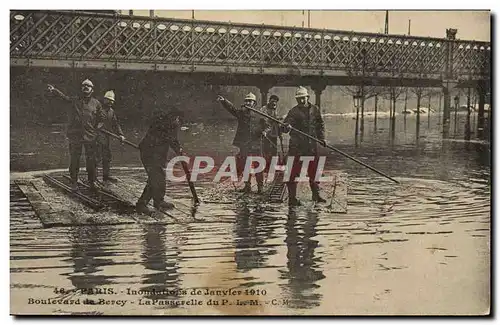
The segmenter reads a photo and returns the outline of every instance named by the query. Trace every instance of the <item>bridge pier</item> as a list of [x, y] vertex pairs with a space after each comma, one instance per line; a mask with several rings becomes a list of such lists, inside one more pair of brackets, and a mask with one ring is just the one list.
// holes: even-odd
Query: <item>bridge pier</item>
[[453, 48], [453, 44], [456, 39], [457, 29], [450, 29], [446, 29], [446, 39], [450, 41], [448, 41], [445, 46], [446, 55], [445, 62], [445, 78], [443, 86], [444, 103], [443, 108], [443, 137], [448, 137], [449, 133], [450, 122], [451, 104], [451, 95], [452, 89], [456, 86], [456, 82], [453, 82], [454, 77], [453, 74], [453, 61], [454, 55]]
[[321, 97], [322, 93], [326, 88], [326, 83], [316, 83], [311, 85], [311, 89], [314, 91], [315, 95], [315, 105], [318, 106], [318, 107], [323, 114], [325, 110], [321, 110]]
[[261, 96], [261, 106], [263, 106], [267, 104], [268, 102], [268, 96], [270, 89], [275, 85], [271, 83], [265, 83], [258, 86]]
[[268, 95], [270, 88], [268, 87], [262, 88], [264, 87], [259, 87], [261, 96], [261, 106], [263, 106], [267, 104], [268, 100]]
[[478, 101], [479, 108], [478, 109], [477, 131], [478, 137], [482, 139], [484, 137], [485, 117], [485, 109], [484, 109], [486, 97], [486, 83], [483, 81], [479, 81], [477, 85]]
[[470, 140], [471, 136], [471, 125], [470, 121], [471, 111], [471, 89], [470, 86], [467, 90], [467, 116], [465, 130], [465, 140]]
[[452, 105], [451, 107], [451, 94], [454, 88], [455, 88], [456, 82], [446, 81], [445, 82], [442, 87], [443, 95], [443, 136], [446, 137], [450, 134], [449, 133], [451, 112]]

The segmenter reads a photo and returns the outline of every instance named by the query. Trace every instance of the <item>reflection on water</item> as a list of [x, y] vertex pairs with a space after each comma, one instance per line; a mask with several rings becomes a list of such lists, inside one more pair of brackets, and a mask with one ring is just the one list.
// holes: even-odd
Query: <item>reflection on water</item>
[[238, 209], [238, 214], [235, 221], [235, 260], [237, 269], [243, 272], [248, 272], [255, 268], [265, 267], [268, 257], [277, 253], [275, 248], [265, 244], [268, 239], [272, 236], [275, 227], [273, 225], [275, 221], [275, 217], [270, 216], [260, 213], [250, 213], [245, 207]]
[[[11, 213], [11, 304], [15, 313], [25, 311], [78, 313], [90, 309], [55, 305], [26, 305], [35, 287], [41, 298], [55, 297], [54, 288], [112, 288], [118, 298], [130, 301], [141, 298], [148, 301], [155, 299], [178, 300], [183, 298], [166, 292], [195, 287], [216, 289], [226, 286], [267, 290], [267, 297], [287, 300], [287, 305], [262, 307], [266, 313], [277, 314], [297, 313], [346, 314], [478, 313], [484, 311], [489, 301], [490, 215], [490, 146], [479, 140], [464, 141], [463, 133], [443, 140], [439, 115], [423, 123], [417, 138], [414, 117], [406, 116], [406, 128], [401, 117], [397, 120], [394, 139], [390, 135], [389, 120], [365, 117], [363, 135], [355, 147], [352, 118], [344, 117], [327, 118], [326, 123], [329, 143], [400, 180], [402, 184], [396, 185], [334, 153], [328, 153], [327, 168], [348, 172], [348, 214], [332, 214], [304, 209], [289, 211], [284, 207], [274, 210], [252, 211], [249, 207], [213, 206], [199, 207], [204, 211], [224, 211], [224, 222], [192, 223], [185, 225], [137, 225], [43, 229], [35, 219], [19, 213]], [[56, 135], [41, 129], [10, 130], [16, 137], [12, 139], [11, 165], [14, 170], [52, 168], [66, 168], [67, 158], [65, 143]], [[232, 126], [193, 126], [180, 136], [189, 154], [205, 153], [209, 147], [213, 156], [224, 156], [231, 152]], [[124, 307], [92, 306], [91, 311], [119, 314], [188, 313], [194, 310], [185, 306], [167, 305], [137, 306], [137, 302]], [[138, 153], [113, 142], [114, 166], [140, 167]], [[121, 175], [143, 181], [144, 172], [122, 170]], [[143, 293], [132, 296], [126, 295], [126, 289], [161, 292], [151, 295]], [[141, 132], [127, 129], [129, 139], [138, 143]], [[205, 305], [196, 314], [214, 310]], [[458, 120], [458, 131], [463, 129], [464, 120]], [[189, 191], [185, 185], [177, 191]]]
[[88, 227], [76, 227], [71, 229], [69, 233], [69, 239], [71, 246], [70, 259], [74, 266], [73, 272], [66, 275], [76, 289], [80, 292], [90, 292], [96, 289], [101, 289], [114, 282], [112, 274], [106, 274], [102, 272], [106, 265], [113, 265], [113, 258], [114, 252], [112, 247], [116, 239], [114, 237], [114, 230], [110, 228], [96, 227], [92, 226]]
[[179, 267], [178, 258], [179, 253], [175, 243], [171, 240], [166, 242], [166, 227], [162, 225], [149, 225], [144, 227], [143, 242], [143, 250], [141, 254], [141, 259], [146, 272], [143, 276], [142, 282], [145, 286], [140, 289], [147, 293], [143, 296], [148, 299], [175, 299], [177, 296], [168, 293], [179, 289], [180, 283], [179, 275], [178, 271]]
[[319, 290], [316, 290], [321, 286], [316, 282], [326, 277], [320, 269], [323, 260], [315, 255], [315, 250], [318, 246], [318, 241], [313, 238], [317, 235], [316, 227], [319, 217], [317, 213], [311, 213], [301, 216], [292, 210], [288, 214], [288, 218], [286, 224], [286, 236], [285, 241], [287, 249], [287, 261], [285, 270], [281, 270], [281, 274], [280, 278], [287, 280], [286, 284], [281, 285], [283, 292], [283, 298], [290, 298], [290, 307], [295, 308], [310, 308], [320, 305], [323, 296]]

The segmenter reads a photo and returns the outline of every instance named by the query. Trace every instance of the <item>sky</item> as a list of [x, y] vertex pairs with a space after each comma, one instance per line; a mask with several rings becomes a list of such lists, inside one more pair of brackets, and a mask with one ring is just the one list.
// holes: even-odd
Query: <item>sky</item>
[[[469, 11], [427, 11], [389, 10], [389, 34], [408, 34], [409, 19], [411, 22], [411, 35], [444, 38], [448, 27], [458, 29], [457, 38], [465, 40], [490, 41], [490, 12], [485, 10]], [[318, 10], [310, 10], [310, 28], [331, 29], [365, 32], [383, 33], [385, 22], [385, 10], [362, 11]], [[195, 19], [202, 20], [230, 21], [234, 22], [291, 26], [308, 26], [308, 18], [307, 9], [303, 15], [303, 10], [195, 10]], [[192, 19], [192, 10], [155, 10], [155, 16], [162, 17]], [[149, 10], [134, 10], [134, 14], [149, 16]], [[127, 15], [129, 10], [123, 10]]]

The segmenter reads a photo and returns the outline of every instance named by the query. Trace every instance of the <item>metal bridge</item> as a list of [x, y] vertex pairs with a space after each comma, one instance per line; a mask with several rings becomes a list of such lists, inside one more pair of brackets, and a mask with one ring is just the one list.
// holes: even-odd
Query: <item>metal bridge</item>
[[315, 93], [315, 104], [321, 107], [321, 94], [327, 85], [364, 85], [410, 87], [437, 87], [442, 89], [444, 97], [444, 124], [449, 120], [453, 88], [475, 88], [479, 96], [478, 130], [483, 128], [485, 98], [490, 88], [491, 43], [456, 39], [457, 29], [446, 29], [446, 38], [436, 38], [289, 27], [150, 17], [143, 17], [104, 13], [73, 11], [33, 11], [11, 10], [10, 15], [10, 67], [34, 67], [79, 69], [156, 71], [180, 74], [211, 84], [253, 85], [260, 88], [262, 102], [266, 102], [269, 90], [275, 86], [309, 85]]
[[356, 77], [369, 75], [371, 79], [428, 80], [436, 81], [449, 80], [489, 80], [491, 43], [455, 39], [454, 35], [444, 38], [436, 38], [353, 32], [346, 31], [204, 21], [144, 17], [68, 11], [10, 11], [10, 48], [11, 66], [87, 68], [171, 71], [175, 72], [285, 76], [338, 77], [348, 77], [355, 82]]

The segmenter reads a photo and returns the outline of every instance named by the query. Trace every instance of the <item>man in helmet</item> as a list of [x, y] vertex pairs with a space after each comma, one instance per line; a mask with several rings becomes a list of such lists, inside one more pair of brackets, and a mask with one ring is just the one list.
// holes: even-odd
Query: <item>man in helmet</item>
[[[227, 111], [237, 118], [238, 124], [236, 134], [233, 141], [233, 145], [239, 148], [239, 154], [241, 161], [246, 162], [248, 156], [261, 156], [261, 143], [262, 137], [268, 126], [264, 118], [249, 109], [250, 108], [256, 108], [256, 97], [253, 93], [249, 93], [244, 99], [244, 103], [240, 108], [236, 108], [230, 101], [219, 95], [217, 99]], [[258, 187], [258, 194], [262, 193], [263, 185], [263, 173], [261, 172], [255, 175]], [[243, 192], [247, 193], [251, 192], [250, 178], [245, 184]], [[241, 164], [238, 173], [240, 175]]]
[[[264, 135], [264, 139], [262, 141], [262, 151], [267, 163], [265, 168], [267, 169], [273, 156], [277, 156], [278, 152], [278, 136], [281, 140], [281, 128], [279, 124], [275, 122], [268, 120], [267, 122], [269, 126]], [[277, 112], [277, 104], [280, 98], [276, 95], [271, 95], [267, 104], [262, 107], [262, 112], [274, 118], [279, 119]]]
[[164, 200], [166, 189], [166, 176], [165, 169], [168, 152], [170, 148], [178, 155], [182, 155], [183, 151], [177, 137], [178, 130], [180, 125], [180, 119], [181, 113], [172, 107], [164, 110], [158, 110], [154, 112], [149, 129], [139, 145], [141, 160], [148, 176], [147, 183], [140, 198], [138, 200], [136, 206], [137, 212], [148, 214], [152, 213], [147, 206], [152, 198], [154, 207], [159, 210], [165, 210], [172, 209], [174, 205]]
[[[102, 119], [103, 127], [106, 130], [110, 131], [119, 135], [122, 143], [126, 140], [122, 130], [118, 122], [117, 116], [112, 108], [115, 102], [115, 94], [113, 90], [110, 90], [105, 93], [103, 101]], [[110, 176], [110, 163], [112, 158], [109, 135], [100, 132], [97, 137], [97, 141], [99, 160], [102, 164], [103, 173], [102, 177], [104, 182], [110, 181], [115, 183], [116, 179]]]
[[[289, 206], [301, 206], [300, 202], [296, 197], [297, 183], [294, 179], [300, 174], [301, 166], [300, 156], [312, 156], [316, 159], [309, 163], [309, 167], [307, 173], [312, 194], [312, 200], [316, 202], [327, 202], [319, 195], [319, 186], [315, 179], [318, 160], [318, 148], [316, 142], [296, 132], [291, 132], [290, 137], [288, 155], [295, 157], [292, 169], [290, 176], [290, 180], [287, 184], [289, 195]], [[290, 126], [310, 135], [322, 141], [323, 146], [326, 146], [324, 131], [324, 122], [320, 113], [320, 109], [309, 102], [309, 95], [307, 89], [301, 86], [297, 89], [295, 98], [298, 103], [288, 113], [283, 122], [289, 125], [283, 132], [290, 133]]]
[[78, 191], [78, 177], [82, 148], [85, 148], [86, 166], [88, 177], [88, 181], [91, 188], [96, 189], [96, 142], [98, 124], [101, 122], [102, 107], [100, 102], [92, 96], [94, 85], [88, 78], [81, 83], [81, 94], [76, 97], [70, 97], [66, 95], [52, 85], [48, 84], [48, 90], [55, 95], [71, 104], [68, 114], [69, 121], [67, 131], [67, 135], [69, 142], [69, 149], [71, 160], [69, 170], [72, 183], [71, 187], [73, 191]]

